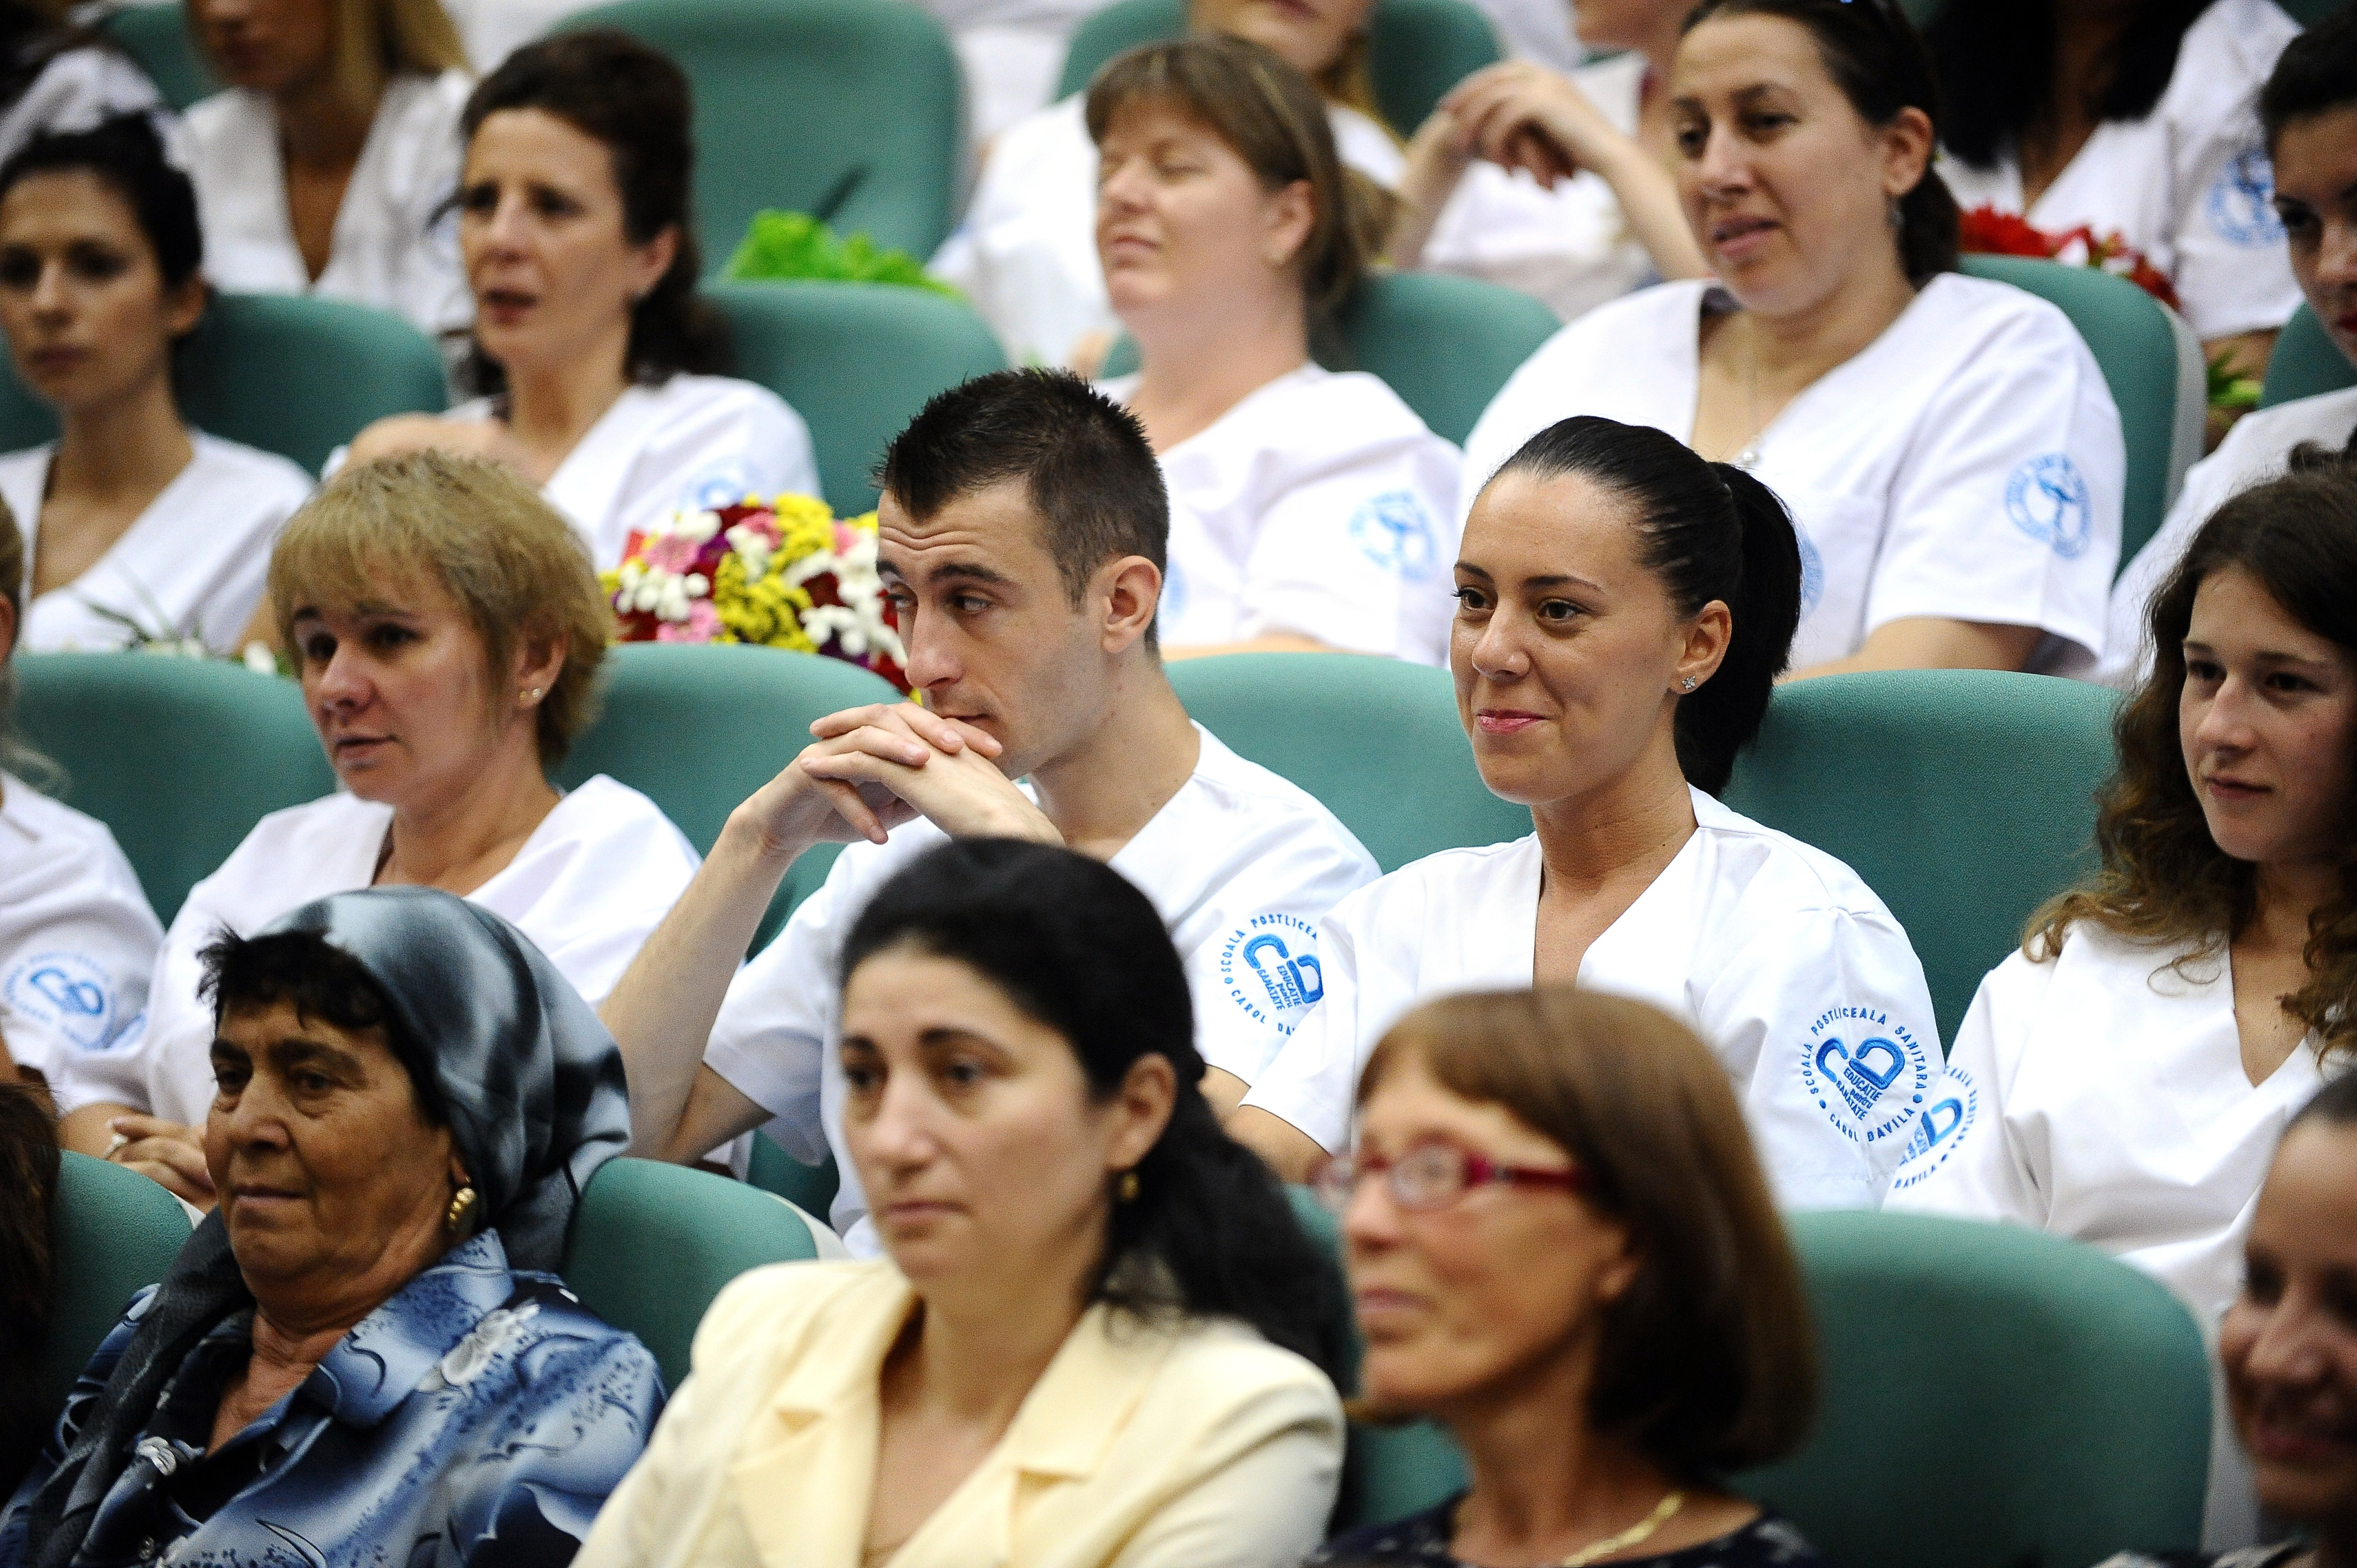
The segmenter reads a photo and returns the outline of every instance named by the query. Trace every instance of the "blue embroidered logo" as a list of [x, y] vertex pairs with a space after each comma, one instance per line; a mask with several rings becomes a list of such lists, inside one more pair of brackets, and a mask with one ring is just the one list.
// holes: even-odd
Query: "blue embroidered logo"
[[1802, 578], [1801, 590], [1803, 617], [1812, 611], [1822, 598], [1825, 590], [1826, 574], [1823, 555], [1798, 520], [1794, 519], [1794, 532], [1800, 558]]
[[713, 510], [742, 502], [753, 488], [747, 466], [740, 460], [725, 459], [702, 471], [685, 486], [681, 505], [687, 508]]
[[1369, 561], [1410, 581], [1428, 578], [1437, 564], [1438, 552], [1431, 522], [1414, 493], [1400, 489], [1377, 495], [1361, 505], [1349, 522], [1350, 537]]
[[1926, 1100], [1932, 1076], [1929, 1055], [1910, 1030], [1880, 1009], [1843, 1005], [1829, 1008], [1817, 1018], [1801, 1047], [1799, 1069], [1803, 1088], [1835, 1129], [1856, 1143], [1872, 1144], [1898, 1136], [1911, 1127]]
[[2205, 198], [2205, 209], [2214, 231], [2232, 243], [2247, 248], [2271, 247], [2284, 241], [2287, 233], [2275, 209], [2271, 165], [2264, 148], [2254, 145], [2235, 153], [2212, 184]]
[[116, 1010], [109, 975], [82, 955], [58, 950], [34, 954], [18, 963], [0, 983], [0, 1013], [11, 1013], [48, 1027], [77, 1047], [87, 1050], [105, 1048], [122, 1036], [128, 1025], [112, 1026]]
[[1231, 934], [1220, 950], [1219, 976], [1232, 1002], [1251, 1018], [1273, 1026], [1280, 1036], [1287, 1036], [1323, 995], [1322, 969], [1318, 959], [1316, 929], [1308, 922], [1289, 914], [1272, 913], [1256, 916]]
[[2005, 501], [2008, 517], [2026, 535], [2049, 545], [2064, 559], [2075, 559], [2085, 552], [2093, 538], [2093, 512], [2088, 485], [2072, 459], [2062, 453], [2049, 453], [2023, 461], [2007, 479]]
[[1953, 1065], [1946, 1069], [1930, 1104], [1924, 1109], [1904, 1150], [1893, 1191], [1906, 1191], [1929, 1178], [1962, 1144], [1978, 1117], [1977, 1086], [1967, 1072]]

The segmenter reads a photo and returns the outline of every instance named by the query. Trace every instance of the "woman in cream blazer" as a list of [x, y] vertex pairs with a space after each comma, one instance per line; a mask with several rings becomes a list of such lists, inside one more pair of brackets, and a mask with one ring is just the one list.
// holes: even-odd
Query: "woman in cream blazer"
[[696, 1334], [693, 1367], [640, 1461], [606, 1506], [576, 1561], [580, 1568], [1289, 1568], [1320, 1540], [1337, 1486], [1344, 1423], [1332, 1382], [1338, 1284], [1259, 1160], [1224, 1136], [1202, 1095], [1186, 978], [1158, 916], [1144, 895], [1102, 863], [1038, 843], [963, 839], [931, 849], [880, 889], [845, 942], [842, 1024], [845, 1143], [870, 1196], [888, 1260], [772, 1266], [736, 1281], [712, 1305]]

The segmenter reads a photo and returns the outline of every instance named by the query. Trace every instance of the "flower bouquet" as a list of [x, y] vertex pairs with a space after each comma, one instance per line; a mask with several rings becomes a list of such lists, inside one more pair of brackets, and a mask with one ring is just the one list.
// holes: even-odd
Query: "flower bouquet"
[[653, 530], [630, 534], [619, 566], [600, 575], [617, 613], [619, 640], [707, 643], [739, 642], [832, 656], [870, 670], [904, 692], [909, 690], [896, 618], [877, 571], [877, 522], [874, 513], [838, 521], [824, 501], [806, 496], [782, 495], [766, 499], [755, 497], [715, 510], [676, 511]]

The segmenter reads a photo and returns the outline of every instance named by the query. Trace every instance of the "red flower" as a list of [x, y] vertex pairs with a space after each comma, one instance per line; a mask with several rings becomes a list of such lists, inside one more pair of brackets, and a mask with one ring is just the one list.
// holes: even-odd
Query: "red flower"
[[2051, 257], [2060, 247], [2059, 241], [2032, 226], [2018, 214], [2001, 211], [1990, 206], [1982, 206], [1963, 213], [1960, 222], [1959, 248], [1965, 252], [2017, 255], [2045, 259]]

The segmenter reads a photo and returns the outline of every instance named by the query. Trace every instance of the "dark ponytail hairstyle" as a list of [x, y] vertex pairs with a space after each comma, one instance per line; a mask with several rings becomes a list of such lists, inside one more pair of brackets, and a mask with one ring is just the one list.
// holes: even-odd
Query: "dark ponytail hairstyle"
[[1785, 669], [1803, 607], [1801, 554], [1794, 524], [1779, 497], [1747, 472], [1730, 465], [1706, 461], [1661, 430], [1585, 415], [1563, 420], [1529, 439], [1498, 471], [1544, 481], [1577, 474], [1626, 499], [1636, 511], [1640, 563], [1662, 583], [1679, 616], [1693, 616], [1715, 599], [1727, 605], [1733, 620], [1729, 646], [1717, 671], [1695, 691], [1678, 699], [1674, 732], [1679, 766], [1690, 783], [1716, 796], [1726, 789], [1737, 755], [1756, 738], [1778, 677]]
[[1107, 865], [1067, 850], [1018, 840], [958, 839], [926, 853], [882, 886], [853, 927], [841, 955], [843, 983], [867, 959], [886, 950], [909, 950], [961, 962], [1068, 1043], [1095, 1098], [1114, 1095], [1137, 1058], [1158, 1053], [1174, 1068], [1178, 1091], [1171, 1119], [1135, 1170], [1135, 1197], [1114, 1202], [1094, 1299], [1142, 1318], [1232, 1316], [1346, 1382], [1340, 1285], [1330, 1262], [1303, 1231], [1270, 1167], [1224, 1133], [1200, 1087], [1205, 1067], [1195, 1047], [1193, 1010], [1186, 975], [1159, 915], [1144, 894]]
[[203, 246], [196, 196], [189, 177], [168, 160], [161, 137], [146, 113], [127, 113], [108, 118], [83, 131], [38, 134], [0, 166], [0, 199], [28, 177], [55, 173], [86, 173], [120, 198], [130, 209], [154, 255], [165, 287], [176, 288], [197, 275], [202, 263]]
[[[1936, 149], [1943, 134], [1939, 90], [1924, 41], [1893, 0], [1705, 0], [1687, 16], [1684, 32], [1710, 19], [1752, 15], [1778, 17], [1800, 26], [1811, 35], [1824, 68], [1855, 112], [1871, 126], [1888, 126], [1905, 108], [1917, 108], [1932, 121]], [[1922, 177], [1900, 199], [1897, 240], [1903, 273], [1917, 287], [1958, 266], [1961, 216], [1953, 195], [1928, 161]], [[1959, 3], [1946, 7], [1952, 13], [1974, 8]]]
[[[1991, 169], [2048, 109], [2055, 90], [2059, 23], [2057, 0], [1972, 0], [1972, 4], [1943, 5], [1925, 29], [1925, 38], [1949, 112], [1942, 138], [1946, 150], [1968, 166]], [[2154, 111], [2173, 75], [2184, 37], [2213, 0], [2142, 0], [2091, 76], [2100, 85], [2088, 105], [2099, 123], [2141, 120]]]
[[[684, 74], [669, 57], [614, 28], [597, 27], [559, 34], [519, 48], [473, 90], [461, 116], [461, 139], [469, 143], [486, 119], [502, 111], [537, 109], [564, 121], [607, 147], [622, 203], [625, 237], [632, 245], [645, 245], [669, 227], [678, 231], [678, 249], [670, 268], [633, 309], [624, 372], [633, 381], [658, 385], [678, 371], [720, 373], [732, 368], [726, 328], [717, 314], [695, 295], [702, 266], [691, 208], [694, 159], [691, 87]], [[479, 394], [504, 390], [505, 372], [477, 348], [469, 356], [467, 374]]]

